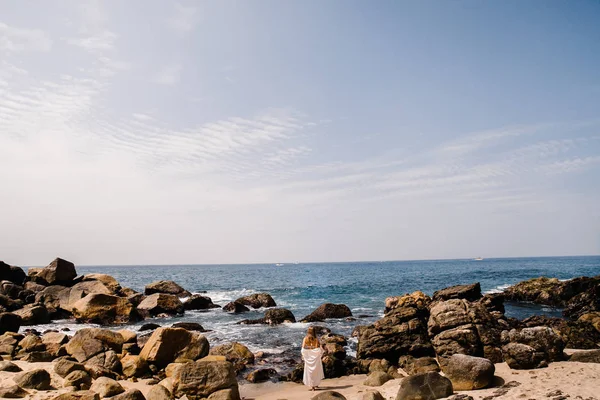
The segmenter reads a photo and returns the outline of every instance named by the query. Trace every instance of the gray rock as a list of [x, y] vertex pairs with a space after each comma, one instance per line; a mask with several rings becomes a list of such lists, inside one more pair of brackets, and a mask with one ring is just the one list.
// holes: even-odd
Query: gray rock
[[434, 400], [452, 395], [453, 391], [453, 387], [451, 381], [448, 379], [435, 372], [428, 372], [421, 374], [414, 375], [403, 379], [400, 385], [396, 398], [396, 400]]
[[475, 390], [487, 387], [492, 383], [495, 371], [495, 365], [488, 359], [458, 354], [455, 354], [449, 358], [443, 369], [445, 376], [450, 379], [454, 390]]
[[393, 378], [385, 372], [380, 371], [376, 371], [369, 374], [366, 379], [363, 383], [363, 385], [368, 386], [380, 386], [382, 385]]

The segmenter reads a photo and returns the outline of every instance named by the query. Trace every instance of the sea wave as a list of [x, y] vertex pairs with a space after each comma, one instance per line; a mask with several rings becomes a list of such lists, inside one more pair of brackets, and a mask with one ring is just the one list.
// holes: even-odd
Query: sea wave
[[508, 288], [512, 286], [512, 284], [501, 284], [503, 285], [499, 285], [492, 289], [485, 291], [484, 294], [493, 294], [502, 293]]

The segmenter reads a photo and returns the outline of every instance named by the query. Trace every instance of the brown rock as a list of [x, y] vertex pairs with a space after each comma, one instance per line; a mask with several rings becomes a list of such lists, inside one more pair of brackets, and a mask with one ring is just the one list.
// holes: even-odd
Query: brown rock
[[22, 320], [22, 325], [26, 326], [42, 324], [46, 324], [50, 322], [50, 317], [48, 312], [45, 306], [41, 305], [33, 304], [29, 304], [20, 309], [13, 312], [20, 316]]
[[402, 380], [395, 400], [433, 400], [450, 396], [453, 392], [453, 387], [451, 381], [448, 379], [435, 372], [426, 372], [428, 373], [419, 374], [407, 377]]
[[123, 338], [124, 339], [124, 343], [137, 343], [137, 335], [134, 331], [124, 329], [122, 330], [117, 331]]
[[272, 378], [272, 377], [277, 376], [277, 371], [272, 368], [264, 368], [262, 369], [258, 369], [253, 371], [246, 375], [246, 379], [248, 382], [255, 383], [265, 382]]
[[385, 312], [386, 314], [390, 311], [396, 308], [402, 308], [407, 307], [421, 309], [426, 309], [429, 305], [431, 303], [431, 299], [421, 291], [416, 291], [411, 294], [407, 294], [402, 296], [395, 296], [386, 298], [385, 303]]
[[54, 365], [54, 370], [60, 377], [64, 378], [72, 372], [77, 370], [84, 371], [85, 369], [84, 365], [64, 358], [58, 360]]
[[174, 389], [173, 394], [177, 397], [187, 396], [189, 400], [198, 400], [207, 397], [216, 392], [227, 389], [231, 389], [230, 396], [232, 400], [240, 400], [235, 372], [231, 363], [224, 361], [198, 361], [186, 363], [178, 369], [173, 377], [173, 383]]
[[211, 298], [196, 294], [191, 296], [185, 300], [184, 305], [185, 310], [199, 310], [216, 308], [220, 308], [220, 306], [213, 304]]
[[0, 312], [0, 336], [6, 332], [18, 332], [22, 322], [21, 317], [13, 313], [4, 312], [4, 313]]
[[91, 384], [91, 377], [87, 372], [79, 370], [75, 370], [70, 373], [64, 378], [63, 387], [68, 387], [72, 386], [78, 389], [84, 389], [84, 390], [89, 388]]
[[88, 274], [84, 275], [82, 280], [83, 282], [92, 281], [98, 281], [108, 288], [112, 293], [116, 293], [121, 290], [121, 286], [116, 280], [116, 279], [109, 275], [96, 273]]
[[169, 328], [163, 327], [155, 330], [148, 341], [144, 346], [140, 354], [141, 358], [162, 368], [166, 367], [169, 363], [180, 360], [196, 360], [207, 355], [209, 350], [209, 345], [206, 338], [196, 332], [191, 332], [181, 328]]
[[170, 391], [166, 388], [163, 386], [159, 384], [152, 387], [146, 396], [146, 400], [173, 400], [174, 398]]
[[90, 294], [96, 294], [113, 295], [115, 294], [100, 281], [86, 281], [84, 282], [80, 282], [69, 288], [60, 292], [59, 296], [60, 300], [60, 307], [65, 310], [71, 312], [75, 304]]
[[463, 285], [458, 285], [446, 288], [435, 292], [432, 299], [434, 301], [444, 301], [452, 299], [464, 299], [468, 301], [476, 301], [482, 297], [480, 284], [478, 282], [473, 284]]
[[100, 353], [92, 357], [85, 362], [86, 366], [97, 366], [102, 367], [120, 374], [122, 367], [120, 359], [114, 351], [110, 350], [105, 352]]
[[120, 334], [106, 329], [94, 328], [85, 328], [76, 332], [66, 346], [66, 351], [80, 362], [84, 362], [99, 353], [112, 350], [118, 354], [121, 353], [124, 339]]
[[100, 377], [91, 385], [90, 390], [98, 394], [102, 398], [111, 397], [122, 393], [126, 390], [116, 381], [112, 379], [105, 377]]
[[345, 400], [347, 399], [343, 395], [338, 392], [332, 391], [326, 391], [321, 393], [320, 393], [312, 397], [311, 400]]
[[369, 374], [366, 379], [363, 383], [363, 385], [368, 386], [381, 386], [388, 381], [394, 379], [385, 372], [377, 371]]
[[100, 400], [100, 397], [95, 393], [88, 390], [83, 391], [67, 392], [53, 398], [53, 400]]
[[242, 304], [235, 301], [233, 302], [227, 303], [223, 308], [224, 311], [228, 312], [237, 313], [248, 312], [249, 308]]
[[26, 391], [17, 385], [12, 385], [14, 386], [6, 387], [0, 387], [0, 398], [26, 398], [29, 396], [29, 392]]
[[304, 318], [301, 322], [320, 322], [326, 320], [326, 319], [351, 317], [352, 315], [351, 311], [347, 306], [343, 304], [338, 304], [326, 303], [321, 305], [314, 311], [309, 315]]
[[105, 324], [115, 324], [131, 322], [139, 319], [134, 307], [126, 298], [104, 294], [89, 294], [72, 305], [72, 313], [78, 322]]
[[20, 387], [25, 389], [46, 390], [50, 390], [51, 388], [50, 384], [51, 382], [50, 374], [46, 370], [42, 369], [38, 369], [20, 373], [13, 378], [14, 382]]
[[137, 389], [131, 389], [112, 397], [111, 400], [146, 400], [142, 393], [142, 392]]
[[258, 293], [250, 295], [239, 298], [234, 302], [256, 309], [261, 308], [276, 307], [276, 304], [272, 297], [267, 293]]
[[41, 339], [35, 335], [31, 334], [26, 336], [17, 344], [23, 351], [28, 352], [39, 351], [43, 351], [46, 349]]
[[600, 363], [600, 349], [593, 350], [577, 351], [570, 356], [569, 361], [575, 362], [592, 363]]
[[178, 297], [190, 297], [191, 293], [184, 289], [176, 283], [172, 281], [158, 281], [150, 284], [145, 287], [144, 295], [150, 295], [158, 293], [169, 294], [174, 295]]
[[372, 390], [370, 390], [365, 393], [362, 396], [361, 400], [385, 400], [385, 399], [378, 391]]
[[122, 370], [123, 374], [127, 377], [142, 377], [146, 375], [149, 370], [147, 361], [139, 356], [135, 355], [128, 354], [121, 358]]
[[230, 343], [221, 345], [210, 349], [209, 355], [216, 355], [225, 356], [226, 360], [232, 363], [234, 366], [239, 365], [244, 365], [253, 364], [255, 360], [254, 355], [246, 346], [237, 342]]
[[[59, 258], [57, 258], [47, 266], [37, 271], [33, 271], [29, 270], [31, 276], [33, 281], [36, 282], [40, 281], [47, 285], [58, 285], [65, 284], [69, 286], [77, 274], [73, 263]], [[35, 272], [32, 277], [32, 272]]]
[[57, 332], [49, 332], [44, 334], [41, 338], [42, 342], [49, 353], [54, 356], [58, 356], [59, 355], [64, 344], [68, 343], [69, 337], [65, 334]]
[[168, 294], [156, 293], [146, 297], [137, 307], [139, 313], [144, 316], [155, 316], [161, 314], [166, 314], [171, 315], [178, 314], [182, 314], [184, 310], [183, 305], [177, 296]]
[[440, 368], [435, 358], [431, 357], [424, 357], [416, 358], [408, 355], [406, 356], [401, 356], [398, 362], [399, 366], [409, 375], [414, 375], [427, 372], [440, 372]]
[[495, 371], [495, 366], [491, 361], [484, 358], [475, 357], [459, 354], [455, 354], [448, 359], [443, 369], [445, 376], [451, 380], [454, 390], [475, 390], [488, 387], [492, 383]]

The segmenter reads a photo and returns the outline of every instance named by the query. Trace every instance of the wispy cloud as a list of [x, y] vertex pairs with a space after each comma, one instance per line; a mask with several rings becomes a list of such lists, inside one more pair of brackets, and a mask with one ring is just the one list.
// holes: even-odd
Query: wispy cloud
[[187, 34], [194, 30], [199, 21], [199, 13], [198, 8], [189, 6], [184, 6], [179, 3], [175, 3], [174, 8], [174, 14], [167, 20], [168, 26], [176, 32], [180, 34]]
[[109, 51], [115, 49], [115, 42], [118, 36], [113, 32], [105, 30], [94, 35], [80, 38], [72, 38], [67, 40], [69, 44], [75, 45], [80, 47], [90, 52], [101, 51]]
[[173, 65], [168, 65], [162, 68], [154, 77], [154, 82], [163, 85], [172, 85], [178, 83], [180, 80], [183, 67], [179, 64], [171, 64]]
[[46, 52], [51, 50], [53, 42], [49, 36], [43, 31], [39, 29], [26, 29], [10, 26], [0, 21], [0, 50], [12, 52], [35, 51], [41, 51]]

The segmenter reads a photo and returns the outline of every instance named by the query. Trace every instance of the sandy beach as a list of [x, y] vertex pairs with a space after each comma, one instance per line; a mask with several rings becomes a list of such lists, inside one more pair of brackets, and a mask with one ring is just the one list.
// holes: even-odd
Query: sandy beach
[[[557, 400], [563, 398], [588, 400], [597, 399], [600, 388], [600, 364], [572, 362], [556, 362], [550, 364], [548, 368], [529, 370], [512, 370], [504, 363], [496, 364], [496, 381], [494, 387], [475, 391], [462, 391], [457, 393], [470, 395], [475, 399], [493, 398], [510, 399], [552, 399]], [[276, 383], [269, 382], [258, 384], [240, 384], [241, 399], [250, 400], [306, 400], [315, 396], [304, 385], [288, 382]], [[387, 399], [394, 400], [402, 379], [392, 380], [379, 387], [370, 387], [363, 385], [366, 375], [353, 375], [340, 378], [323, 380], [321, 390], [334, 390], [342, 394], [349, 400], [360, 400], [365, 392], [376, 389]], [[53, 386], [60, 389], [49, 391], [30, 391], [30, 400], [48, 400], [67, 390], [62, 387], [62, 379], [54, 373], [52, 363], [31, 363], [16, 361], [14, 362], [25, 371], [42, 367], [51, 373]], [[152, 387], [144, 381], [133, 382], [129, 381], [119, 381], [125, 389], [137, 388], [146, 395]], [[14, 373], [0, 372], [0, 387], [12, 386]]]

